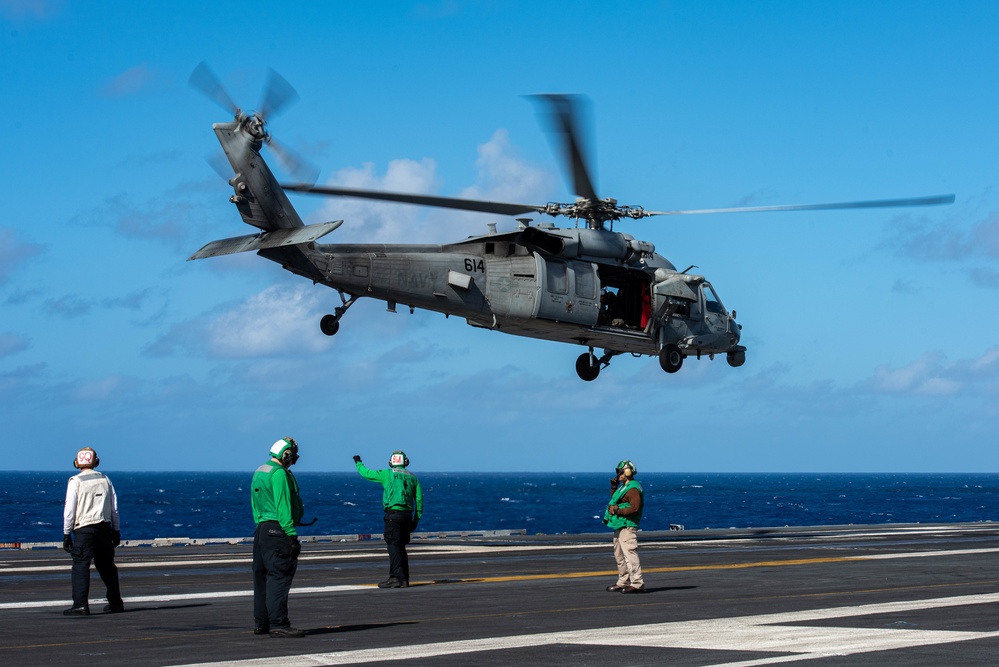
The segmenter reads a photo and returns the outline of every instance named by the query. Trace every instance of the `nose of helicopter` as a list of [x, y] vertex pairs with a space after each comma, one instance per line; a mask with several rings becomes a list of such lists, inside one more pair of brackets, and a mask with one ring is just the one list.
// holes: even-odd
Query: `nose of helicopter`
[[737, 323], [733, 312], [730, 316], [728, 322], [728, 333], [732, 347], [738, 344], [741, 338], [741, 325]]

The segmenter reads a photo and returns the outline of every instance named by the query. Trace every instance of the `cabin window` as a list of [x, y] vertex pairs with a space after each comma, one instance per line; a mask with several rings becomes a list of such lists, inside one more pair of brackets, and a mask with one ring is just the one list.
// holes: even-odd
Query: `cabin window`
[[596, 299], [596, 288], [595, 275], [591, 264], [586, 264], [574, 267], [575, 281], [575, 293], [577, 297], [588, 299]]
[[566, 294], [568, 290], [567, 267], [564, 263], [551, 261], [547, 263], [547, 292], [555, 294]]

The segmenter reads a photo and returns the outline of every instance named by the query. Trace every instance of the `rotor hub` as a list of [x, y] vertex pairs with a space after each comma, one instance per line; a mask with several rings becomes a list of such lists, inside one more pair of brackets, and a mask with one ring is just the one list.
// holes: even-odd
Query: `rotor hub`
[[628, 206], [619, 206], [614, 198], [598, 199], [580, 199], [576, 200], [574, 204], [548, 203], [541, 211], [542, 213], [555, 217], [562, 216], [586, 220], [589, 228], [594, 229], [604, 229], [604, 223], [616, 221], [625, 218], [640, 219], [648, 215], [642, 207]]
[[260, 115], [256, 113], [246, 116], [241, 113], [237, 117], [238, 120], [242, 115], [241, 123], [243, 128], [253, 141], [265, 142], [269, 140], [269, 135], [266, 130], [265, 125], [265, 120]]

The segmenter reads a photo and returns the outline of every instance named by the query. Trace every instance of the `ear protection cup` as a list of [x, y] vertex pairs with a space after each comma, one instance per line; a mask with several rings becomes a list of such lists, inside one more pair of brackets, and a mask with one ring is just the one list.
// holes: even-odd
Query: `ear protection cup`
[[284, 439], [291, 445], [282, 454], [282, 462], [286, 465], [296, 464], [299, 458], [297, 442], [291, 437]]
[[637, 469], [634, 463], [629, 460], [622, 460], [617, 464], [616, 470], [619, 475], [624, 474], [628, 478], [633, 478], [637, 473]]
[[293, 464], [299, 460], [298, 447], [296, 441], [290, 437], [286, 437], [274, 443], [270, 450], [272, 457], [276, 458], [285, 466]]

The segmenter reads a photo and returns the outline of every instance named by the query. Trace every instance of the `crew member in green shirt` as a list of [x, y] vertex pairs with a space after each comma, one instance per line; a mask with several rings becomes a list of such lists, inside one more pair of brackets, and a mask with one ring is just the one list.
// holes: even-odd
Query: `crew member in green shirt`
[[288, 615], [288, 597], [301, 549], [296, 530], [303, 516], [303, 507], [297, 482], [289, 468], [299, 460], [298, 447], [293, 438], [282, 438], [270, 448], [270, 459], [254, 472], [251, 485], [251, 503], [256, 529], [254, 538], [252, 571], [254, 576], [254, 634], [268, 634], [272, 637], [304, 637], [304, 631], [291, 627]]
[[384, 539], [386, 543], [390, 562], [390, 577], [377, 585], [381, 588], [405, 588], [409, 586], [409, 567], [406, 547], [423, 513], [423, 493], [417, 477], [407, 470], [409, 460], [405, 453], [397, 450], [390, 455], [390, 469], [371, 470], [363, 464], [359, 455], [353, 457], [357, 471], [365, 479], [379, 483], [383, 486], [384, 528]]

